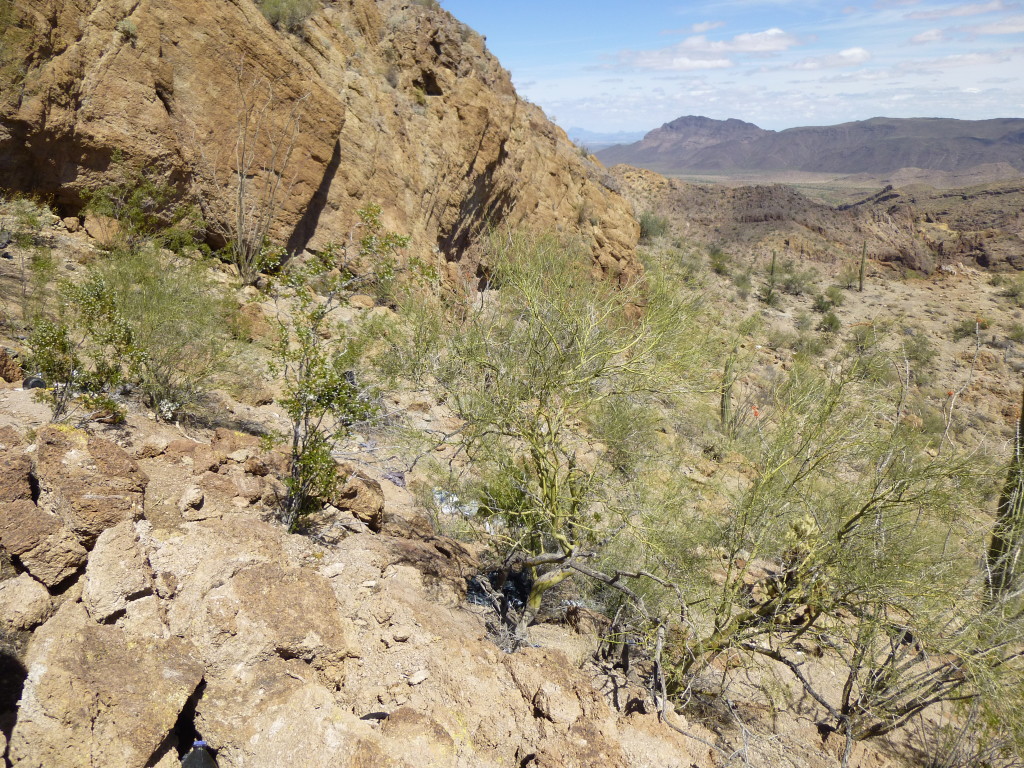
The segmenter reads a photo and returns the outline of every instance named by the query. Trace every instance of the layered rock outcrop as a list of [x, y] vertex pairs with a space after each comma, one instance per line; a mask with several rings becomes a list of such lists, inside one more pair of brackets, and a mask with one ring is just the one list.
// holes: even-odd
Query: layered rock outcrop
[[508, 74], [488, 52], [482, 37], [435, 6], [394, 0], [350, 0], [330, 3], [309, 17], [298, 36], [273, 29], [251, 0], [148, 0], [128, 5], [115, 0], [27, 0], [14, 6], [16, 23], [29, 34], [19, 37], [25, 75], [6, 84], [0, 107], [0, 185], [52, 196], [65, 213], [80, 210], [83, 192], [113, 179], [115, 152], [156, 171], [189, 199], [201, 201], [211, 233], [223, 232], [234, 213], [236, 140], [247, 140], [250, 190], [262, 190], [273, 167], [284, 170], [277, 192], [272, 235], [294, 252], [344, 241], [357, 221], [355, 211], [368, 201], [382, 204], [387, 226], [413, 236], [413, 247], [427, 253], [435, 246], [451, 262], [463, 261], [475, 238], [488, 226], [521, 225], [583, 237], [606, 272], [628, 279], [640, 269], [633, 253], [639, 230], [627, 203], [608, 187], [615, 185], [599, 164], [584, 156], [537, 107], [517, 98]]

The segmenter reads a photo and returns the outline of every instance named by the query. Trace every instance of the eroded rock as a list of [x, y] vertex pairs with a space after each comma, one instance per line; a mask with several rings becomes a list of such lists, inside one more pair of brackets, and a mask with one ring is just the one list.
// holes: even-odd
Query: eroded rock
[[91, 617], [96, 621], [102, 623], [126, 610], [129, 602], [150, 594], [155, 590], [148, 562], [139, 547], [133, 523], [126, 521], [103, 532], [99, 537], [89, 558], [85, 573], [85, 582], [82, 599]]
[[10, 739], [9, 759], [16, 768], [79, 768], [87, 766], [143, 766], [153, 757], [173, 726], [186, 701], [202, 680], [202, 667], [194, 661], [194, 649], [181, 639], [155, 640], [129, 638], [120, 628], [93, 624], [81, 603], [65, 603], [55, 616], [35, 632], [27, 654], [28, 676], [24, 688], [18, 719]]
[[30, 630], [45, 622], [55, 609], [55, 602], [45, 587], [26, 572], [14, 578], [0, 581], [0, 627], [8, 631], [17, 631]]
[[46, 497], [40, 500], [58, 515], [88, 548], [104, 530], [124, 520], [135, 520], [141, 516], [148, 478], [135, 461], [114, 443], [79, 431], [52, 426], [40, 429], [37, 440], [38, 452], [36, 471], [41, 490]]
[[55, 587], [77, 572], [85, 562], [87, 553], [76, 537], [57, 516], [43, 511], [30, 500], [24, 499], [0, 506], [0, 544], [12, 555], [16, 557], [31, 575], [49, 587]]

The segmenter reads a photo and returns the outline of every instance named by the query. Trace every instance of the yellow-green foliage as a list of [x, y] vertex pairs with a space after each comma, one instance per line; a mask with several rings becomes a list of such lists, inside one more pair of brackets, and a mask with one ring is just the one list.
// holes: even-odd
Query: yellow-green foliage
[[321, 6], [318, 0], [259, 0], [259, 6], [263, 14], [271, 24], [281, 29], [293, 32], [299, 30], [307, 18]]

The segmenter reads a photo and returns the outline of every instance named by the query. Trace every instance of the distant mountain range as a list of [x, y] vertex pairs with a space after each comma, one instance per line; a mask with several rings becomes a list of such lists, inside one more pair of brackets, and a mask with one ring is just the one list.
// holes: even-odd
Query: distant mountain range
[[891, 173], [908, 167], [942, 171], [961, 171], [981, 165], [1004, 163], [1024, 173], [1024, 119], [1008, 118], [974, 121], [939, 118], [876, 118], [830, 126], [793, 128], [776, 132], [737, 119], [719, 120], [687, 115], [648, 133], [638, 142], [606, 148], [596, 154], [607, 166], [623, 163], [664, 173], [702, 172], [723, 173], [750, 171], [793, 171], [831, 173]]
[[568, 128], [567, 133], [572, 141], [593, 152], [610, 146], [624, 144], [641, 140], [645, 135], [645, 131], [596, 132], [577, 127]]

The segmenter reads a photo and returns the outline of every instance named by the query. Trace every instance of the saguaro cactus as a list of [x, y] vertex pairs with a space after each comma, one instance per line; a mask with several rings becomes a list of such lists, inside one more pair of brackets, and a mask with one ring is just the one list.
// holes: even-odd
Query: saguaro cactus
[[720, 403], [720, 416], [722, 429], [727, 434], [731, 433], [732, 421], [732, 391], [735, 380], [735, 375], [734, 371], [737, 351], [735, 347], [726, 359], [720, 391], [721, 398]]
[[988, 599], [990, 603], [998, 602], [1016, 589], [1024, 568], [1024, 495], [1024, 398], [1022, 398], [1022, 411], [1017, 424], [1012, 455], [1006, 480], [1000, 498], [987, 558]]

